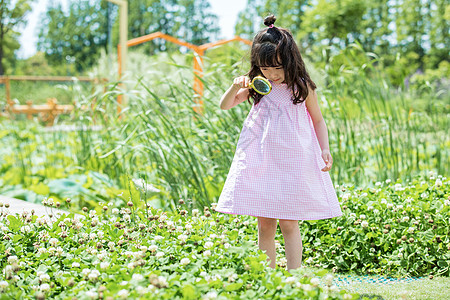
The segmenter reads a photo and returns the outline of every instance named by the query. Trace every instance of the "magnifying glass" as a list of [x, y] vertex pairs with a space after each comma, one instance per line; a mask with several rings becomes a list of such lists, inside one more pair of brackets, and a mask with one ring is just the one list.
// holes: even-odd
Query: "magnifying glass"
[[249, 85], [249, 87], [253, 88], [256, 92], [260, 94], [265, 95], [269, 94], [271, 92], [272, 86], [270, 82], [265, 78], [261, 76], [255, 76], [252, 81]]

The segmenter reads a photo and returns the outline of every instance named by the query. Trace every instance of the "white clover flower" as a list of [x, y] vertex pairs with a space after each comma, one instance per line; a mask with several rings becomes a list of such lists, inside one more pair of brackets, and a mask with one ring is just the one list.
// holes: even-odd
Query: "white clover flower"
[[188, 258], [184, 258], [182, 259], [181, 259], [180, 263], [185, 266], [186, 264], [187, 266], [190, 262], [190, 259]]
[[393, 206], [393, 204], [392, 203], [388, 203], [387, 206], [387, 208], [392, 208]]
[[227, 249], [231, 247], [232, 246], [228, 243], [225, 243], [224, 246], [225, 249]]
[[330, 291], [330, 292], [335, 293], [339, 292], [340, 291], [339, 287], [338, 287], [335, 285], [331, 285], [330, 289], [329, 287]]
[[375, 208], [372, 206], [368, 206], [367, 209], [369, 211], [371, 211]]
[[18, 262], [18, 257], [16, 256], [9, 256], [7, 260], [8, 264], [13, 264]]
[[184, 243], [184, 241], [185, 243], [188, 237], [187, 235], [182, 234], [178, 236], [178, 239], [182, 242]]
[[363, 228], [367, 228], [369, 224], [367, 221], [363, 221], [362, 220], [361, 225]]
[[301, 286], [303, 290], [308, 292], [312, 290], [314, 288], [309, 284], [304, 284]]
[[345, 294], [343, 298], [345, 300], [349, 300], [353, 299], [353, 296], [350, 294]]
[[30, 233], [31, 231], [31, 227], [28, 225], [24, 225], [26, 226], [22, 226], [20, 230], [21, 230], [22, 233]]
[[218, 236], [217, 235], [213, 233], [213, 234], [210, 235], [211, 240], [212, 239], [216, 239]]
[[408, 233], [412, 234], [413, 233], [414, 233], [415, 228], [413, 227], [409, 227], [408, 229]]
[[89, 213], [89, 217], [91, 218], [95, 216], [96, 215], [96, 211], [94, 210], [90, 210]]
[[98, 259], [102, 261], [103, 260], [109, 255], [105, 252], [102, 252], [98, 254], [97, 257]]
[[141, 286], [137, 286], [136, 289], [137, 292], [141, 295], [147, 294], [148, 293], [148, 289]]
[[368, 195], [368, 193], [364, 192], [366, 193], [361, 194], [362, 197], [367, 197]]
[[98, 296], [97, 292], [93, 289], [85, 292], [86, 297], [87, 297], [91, 299], [96, 299]]
[[111, 210], [112, 214], [118, 214], [119, 213], [119, 209], [118, 208], [114, 208]]
[[129, 294], [128, 290], [124, 289], [120, 290], [117, 294], [118, 297], [122, 299], [127, 299], [129, 295]]
[[408, 216], [404, 216], [402, 219], [402, 222], [408, 222], [410, 218]]
[[83, 224], [81, 222], [77, 221], [76, 221], [74, 225], [74, 226], [76, 230], [80, 230], [83, 226]]
[[158, 246], [156, 245], [150, 245], [148, 248], [149, 251], [154, 252], [158, 249]]
[[158, 221], [162, 222], [166, 220], [168, 219], [166, 218], [168, 218], [166, 214], [161, 214], [161, 215], [158, 220]]
[[46, 283], [45, 283], [41, 285], [40, 284], [39, 290], [43, 292], [46, 292], [50, 290], [50, 285]]
[[80, 266], [81, 265], [77, 262], [73, 262], [72, 265], [73, 268], [79, 268]]
[[207, 257], [211, 256], [211, 251], [209, 250], [207, 250], [203, 252], [203, 254], [206, 258]]
[[51, 206], [54, 205], [54, 199], [52, 198], [48, 198], [47, 200], [47, 204]]
[[49, 244], [54, 247], [58, 244], [58, 240], [56, 238], [52, 238], [49, 240]]
[[350, 213], [350, 215], [348, 216], [355, 218], [356, 218], [356, 213]]
[[140, 281], [144, 280], [144, 276], [140, 274], [133, 274], [132, 276], [132, 280], [136, 281]]
[[333, 275], [331, 274], [327, 274], [325, 278], [325, 284], [329, 286], [331, 286], [333, 282]]
[[378, 209], [374, 209], [373, 212], [374, 214], [378, 214], [379, 212], [379, 210]]
[[106, 262], [101, 262], [100, 264], [100, 268], [103, 269], [107, 269], [109, 267], [110, 263], [105, 261]]
[[9, 285], [7, 281], [0, 281], [0, 291], [4, 291], [8, 286]]
[[444, 205], [449, 206], [450, 204], [450, 200], [446, 200], [448, 199], [444, 200]]
[[189, 231], [192, 230], [193, 226], [189, 223], [188, 222], [185, 226], [185, 229]]
[[436, 187], [441, 187], [442, 185], [442, 181], [440, 179], [436, 179], [435, 184]]
[[360, 219], [366, 219], [366, 215], [365, 214], [361, 214], [360, 217]]
[[342, 199], [346, 201], [347, 200], [351, 197], [351, 194], [349, 193], [345, 193], [342, 195]]
[[218, 296], [217, 292], [213, 291], [212, 291], [208, 292], [208, 293], [204, 295], [202, 299], [205, 300], [213, 300], [217, 299]]
[[384, 198], [382, 198], [381, 201], [382, 204], [387, 204], [387, 200]]
[[110, 248], [114, 248], [115, 244], [115, 243], [111, 241], [109, 242], [108, 242], [107, 246]]
[[399, 183], [398, 183], [394, 185], [394, 190], [397, 191], [401, 191], [402, 189], [402, 185]]
[[316, 277], [315, 277], [311, 279], [310, 282], [314, 287], [318, 286], [320, 282], [320, 279]]
[[199, 210], [197, 209], [193, 209], [192, 211], [192, 215], [196, 217], [199, 215]]
[[295, 277], [291, 276], [291, 277], [286, 278], [286, 282], [287, 284], [291, 284], [295, 282]]
[[131, 262], [127, 264], [127, 267], [130, 269], [134, 269], [136, 267], [135, 262]]
[[39, 255], [42, 254], [46, 253], [47, 251], [47, 249], [43, 247], [40, 248], [39, 247], [37, 251]]
[[403, 209], [403, 205], [399, 204], [401, 205], [397, 205], [397, 209], [400, 209], [398, 210]]
[[385, 181], [386, 183], [387, 184], [391, 183], [391, 179], [388, 179]]
[[39, 280], [42, 282], [46, 282], [50, 281], [50, 276], [47, 274], [42, 274], [39, 276]]
[[214, 243], [207, 241], [209, 242], [206, 242], [204, 246], [206, 246], [204, 247], [208, 249], [213, 247]]
[[157, 235], [159, 236], [155, 236], [154, 239], [155, 241], [159, 241], [164, 239], [164, 237]]
[[100, 275], [100, 272], [97, 270], [95, 269], [93, 270], [89, 273], [88, 278], [92, 281], [93, 281], [97, 280], [99, 275]]
[[91, 270], [87, 268], [86, 268], [84, 269], [83, 269], [81, 273], [82, 273], [83, 277], [84, 277], [90, 274]]
[[309, 257], [306, 261], [307, 264], [312, 264], [313, 262], [313, 258], [311, 257]]
[[375, 185], [377, 187], [381, 186], [383, 184], [380, 182], [376, 182]]
[[160, 252], [162, 251], [158, 252], [157, 252], [155, 256], [158, 258], [160, 258], [164, 256], [165, 255], [164, 252]]
[[104, 237], [104, 232], [102, 231], [98, 231], [97, 235], [99, 239], [103, 239]]
[[124, 221], [129, 222], [131, 221], [131, 219], [130, 215], [126, 214], [122, 217]]

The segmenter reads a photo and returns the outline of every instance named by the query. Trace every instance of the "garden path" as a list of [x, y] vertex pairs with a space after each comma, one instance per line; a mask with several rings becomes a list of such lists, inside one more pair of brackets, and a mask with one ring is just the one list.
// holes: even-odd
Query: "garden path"
[[[46, 217], [50, 219], [50, 215], [53, 215], [55, 217], [62, 214], [69, 214], [69, 212], [59, 209], [46, 207], [42, 205], [29, 202], [13, 198], [6, 197], [0, 195], [0, 203], [3, 203], [2, 207], [0, 207], [0, 212], [4, 211], [7, 209], [10, 214], [17, 214], [15, 213], [21, 214], [25, 211], [29, 213], [34, 209], [34, 214], [40, 217]], [[5, 209], [5, 204], [9, 204], [9, 208], [6, 208]]]

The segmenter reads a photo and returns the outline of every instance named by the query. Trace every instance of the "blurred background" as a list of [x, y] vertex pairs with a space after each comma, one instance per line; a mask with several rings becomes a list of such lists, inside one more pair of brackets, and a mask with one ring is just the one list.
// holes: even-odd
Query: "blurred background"
[[[235, 77], [248, 71], [249, 46], [238, 41], [206, 50], [203, 63], [204, 94], [200, 98], [193, 89], [193, 51], [160, 38], [129, 48], [127, 73], [118, 81], [117, 46], [119, 42], [119, 7], [105, 0], [1, 0], [0, 55], [0, 75], [80, 76], [107, 80], [101, 84], [92, 82], [10, 81], [10, 97], [15, 104], [43, 104], [50, 98], [57, 99], [58, 103], [75, 105], [72, 113], [55, 116], [52, 130], [38, 114], [8, 116], [4, 84], [0, 84], [0, 105], [5, 113], [0, 118], [0, 139], [3, 146], [0, 150], [0, 193], [37, 203], [48, 194], [60, 200], [70, 195], [74, 207], [95, 206], [99, 199], [122, 203], [125, 196], [133, 193], [129, 188], [132, 178], [150, 182], [162, 192], [151, 196], [157, 206], [172, 209], [179, 198], [188, 198], [199, 207], [217, 200], [230, 166], [239, 134], [251, 105], [244, 103], [228, 111], [218, 109], [219, 98]], [[200, 45], [236, 35], [250, 40], [263, 25], [263, 17], [271, 13], [277, 16], [276, 25], [290, 30], [295, 37], [313, 80], [317, 83], [320, 106], [328, 127], [330, 144], [335, 163], [330, 173], [335, 184], [373, 185], [376, 180], [408, 181], [415, 175], [433, 172], [448, 176], [450, 140], [448, 132], [450, 108], [449, 86], [450, 4], [444, 0], [350, 0], [285, 1], [128, 0], [128, 40], [156, 32], [162, 32], [195, 45]], [[118, 96], [127, 96], [126, 107], [118, 113]], [[193, 107], [204, 107], [203, 117], [199, 118]], [[57, 129], [58, 125], [77, 126], [70, 130]]]

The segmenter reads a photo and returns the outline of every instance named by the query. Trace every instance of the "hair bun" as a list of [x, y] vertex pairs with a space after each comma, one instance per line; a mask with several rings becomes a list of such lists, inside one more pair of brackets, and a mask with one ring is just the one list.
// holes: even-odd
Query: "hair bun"
[[276, 19], [276, 17], [272, 14], [264, 18], [264, 24], [267, 26], [273, 25], [275, 23]]

